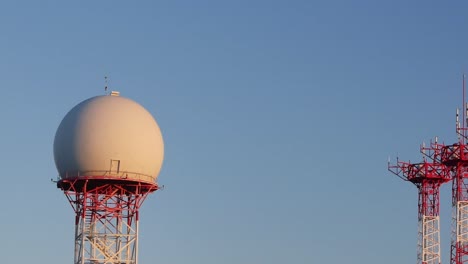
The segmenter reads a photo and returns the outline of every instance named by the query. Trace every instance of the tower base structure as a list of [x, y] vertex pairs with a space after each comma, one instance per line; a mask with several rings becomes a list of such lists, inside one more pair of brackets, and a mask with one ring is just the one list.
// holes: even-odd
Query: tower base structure
[[147, 195], [157, 190], [159, 186], [154, 183], [109, 179], [97, 177], [80, 177], [71, 179], [63, 179], [57, 182], [57, 187], [64, 192], [75, 212], [75, 241], [74, 264], [138, 264], [138, 235], [139, 209]]

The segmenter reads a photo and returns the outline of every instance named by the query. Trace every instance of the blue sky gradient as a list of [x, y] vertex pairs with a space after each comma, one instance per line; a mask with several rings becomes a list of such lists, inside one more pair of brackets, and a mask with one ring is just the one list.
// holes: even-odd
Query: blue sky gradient
[[[166, 158], [159, 180], [166, 188], [149, 197], [141, 210], [139, 262], [175, 264], [341, 263], [386, 264], [415, 262], [416, 256], [417, 222], [417, 189], [387, 172], [387, 155], [417, 161], [419, 144], [436, 136], [448, 143], [455, 142], [454, 112], [461, 103], [461, 75], [468, 70], [468, 3], [463, 1], [236, 1], [51, 1], [0, 1], [0, 117], [2, 121], [0, 142], [4, 189], [0, 193], [2, 237], [0, 244], [1, 263], [71, 263], [73, 258], [74, 215], [64, 196], [49, 180], [57, 176], [52, 154], [54, 133], [66, 112], [81, 101], [104, 92], [104, 76], [110, 76], [110, 88], [142, 104], [155, 116], [162, 129], [166, 147]], [[443, 262], [448, 263], [450, 238], [450, 189], [448, 185], [442, 188], [442, 224]]]

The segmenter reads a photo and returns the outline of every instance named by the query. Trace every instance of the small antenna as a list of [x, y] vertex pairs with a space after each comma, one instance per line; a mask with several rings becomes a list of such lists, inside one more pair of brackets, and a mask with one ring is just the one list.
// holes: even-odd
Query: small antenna
[[427, 152], [425, 141], [423, 141], [420, 148], [420, 151], [422, 155], [424, 163], [426, 160], [426, 156], [427, 156], [426, 152]]
[[464, 123], [465, 121], [464, 129], [468, 124], [468, 103], [466, 103], [465, 106], [465, 118]]
[[461, 134], [463, 143], [464, 143], [465, 137], [466, 117], [465, 119], [466, 112], [465, 99], [465, 75], [463, 72], [462, 85], [463, 89], [462, 100], [462, 105], [463, 109], [462, 111], [463, 117], [462, 122], [463, 122], [461, 126]]
[[459, 117], [459, 108], [457, 108], [456, 111], [456, 133], [459, 141], [461, 140], [460, 135], [461, 137], [461, 131]]
[[107, 94], [108, 86], [108, 77], [107, 76], [103, 77], [105, 78], [105, 85], [104, 90], [105, 88], [105, 94]]

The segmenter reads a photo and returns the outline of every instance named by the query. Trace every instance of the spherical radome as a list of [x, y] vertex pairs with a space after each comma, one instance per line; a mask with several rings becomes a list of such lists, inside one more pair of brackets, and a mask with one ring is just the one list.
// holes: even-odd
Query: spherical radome
[[160, 128], [150, 113], [143, 107], [134, 101], [120, 96], [106, 95], [93, 97], [81, 102], [69, 111], [61, 122], [55, 135], [53, 151], [56, 167], [62, 179], [79, 177], [121, 179], [149, 182], [154, 182], [157, 178], [162, 165], [164, 154], [164, 146]]

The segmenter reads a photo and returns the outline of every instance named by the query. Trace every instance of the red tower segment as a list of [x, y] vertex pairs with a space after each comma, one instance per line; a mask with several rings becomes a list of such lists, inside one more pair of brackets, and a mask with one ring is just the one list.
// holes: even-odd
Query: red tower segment
[[450, 173], [446, 166], [438, 162], [429, 162], [425, 161], [421, 163], [402, 162], [397, 160], [395, 165], [388, 164], [388, 170], [404, 180], [415, 184], [418, 189], [418, 243], [418, 264], [440, 264], [441, 260], [440, 251], [440, 230], [439, 207], [439, 190], [441, 185], [450, 180]]

